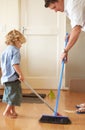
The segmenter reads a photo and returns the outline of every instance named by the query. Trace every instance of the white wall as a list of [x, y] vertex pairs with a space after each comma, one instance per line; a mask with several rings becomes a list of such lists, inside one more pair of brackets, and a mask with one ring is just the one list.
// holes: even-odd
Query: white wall
[[5, 36], [8, 32], [9, 31], [12, 29], [16, 28], [17, 30], [19, 27], [19, 0], [13, 0], [15, 1], [9, 0], [0, 0], [0, 53], [4, 50], [6, 46], [4, 42], [4, 38]]

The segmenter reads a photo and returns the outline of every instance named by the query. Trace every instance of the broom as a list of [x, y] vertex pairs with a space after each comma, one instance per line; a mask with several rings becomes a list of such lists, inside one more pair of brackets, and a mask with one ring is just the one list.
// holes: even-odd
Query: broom
[[[58, 88], [58, 92], [56, 100], [56, 105], [54, 111], [54, 115], [52, 116], [46, 115], [42, 115], [42, 116], [39, 121], [42, 123], [47, 123], [60, 124], [71, 124], [71, 120], [66, 116], [62, 116], [57, 114], [59, 101], [60, 96], [60, 92], [62, 81], [63, 74], [64, 68], [64, 59], [62, 62], [62, 66], [60, 74], [60, 78]], [[65, 47], [67, 45], [68, 39], [68, 33], [66, 34]]]

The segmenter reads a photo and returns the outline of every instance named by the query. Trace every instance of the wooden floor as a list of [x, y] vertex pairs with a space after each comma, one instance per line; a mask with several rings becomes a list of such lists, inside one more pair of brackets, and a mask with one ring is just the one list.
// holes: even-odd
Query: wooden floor
[[[76, 114], [75, 111], [76, 110], [75, 105], [80, 103], [85, 102], [85, 93], [77, 93], [66, 91], [61, 91], [61, 95], [59, 105], [58, 112], [64, 116], [68, 116], [72, 122], [72, 124], [68, 125], [53, 124], [41, 123], [40, 124], [39, 120], [43, 114], [48, 115], [52, 115], [53, 113], [45, 104], [41, 103], [22, 103], [21, 107], [17, 107], [16, 109], [19, 115], [17, 119], [11, 119], [3, 116], [2, 114], [6, 106], [4, 103], [0, 102], [0, 130], [74, 130], [84, 130], [85, 128], [85, 114]], [[55, 104], [55, 99], [51, 99], [47, 96], [46, 96], [45, 100], [50, 104], [50, 106], [54, 108]], [[42, 93], [46, 93], [46, 95], [48, 95], [49, 91], [48, 90], [42, 91], [36, 91]], [[53, 92], [56, 94], [56, 91]]]

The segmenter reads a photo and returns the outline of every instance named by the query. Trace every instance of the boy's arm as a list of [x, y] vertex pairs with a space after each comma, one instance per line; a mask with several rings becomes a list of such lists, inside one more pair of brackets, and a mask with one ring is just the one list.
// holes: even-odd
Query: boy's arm
[[24, 77], [21, 70], [19, 65], [18, 64], [14, 64], [13, 66], [15, 70], [19, 76], [19, 80], [22, 81], [24, 81]]

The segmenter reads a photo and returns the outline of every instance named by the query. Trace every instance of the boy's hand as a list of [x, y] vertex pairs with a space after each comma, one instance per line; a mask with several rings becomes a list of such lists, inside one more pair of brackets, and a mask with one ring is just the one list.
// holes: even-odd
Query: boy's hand
[[20, 77], [18, 78], [20, 81], [24, 81], [24, 76], [22, 74], [18, 76]]

